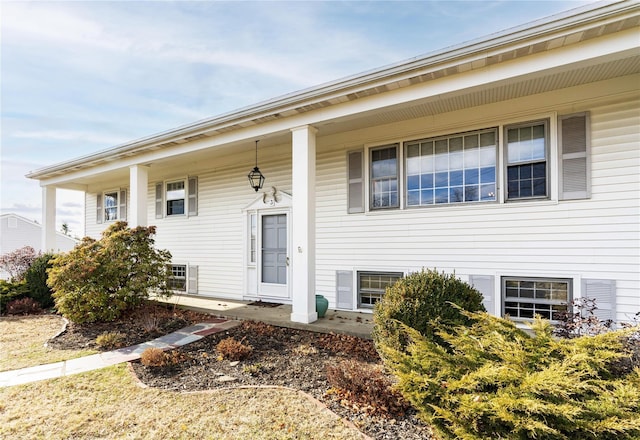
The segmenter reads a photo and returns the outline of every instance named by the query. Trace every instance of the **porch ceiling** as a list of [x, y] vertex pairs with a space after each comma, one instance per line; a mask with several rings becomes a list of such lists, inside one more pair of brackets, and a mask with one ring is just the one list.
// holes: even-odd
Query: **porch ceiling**
[[544, 76], [538, 75], [497, 83], [492, 86], [459, 91], [448, 95], [442, 95], [389, 108], [358, 114], [348, 118], [342, 118], [338, 120], [326, 121], [318, 126], [321, 135], [328, 135], [380, 125], [429, 116], [528, 96], [619, 77], [640, 73], [640, 55], [634, 55], [626, 58], [604, 63], [558, 72], [550, 72]]
[[[168, 131], [31, 173], [27, 177], [53, 182], [61, 187], [71, 183], [85, 185], [103, 178], [111, 180], [115, 175], [95, 174], [102, 169], [108, 171], [111, 164], [119, 163], [127, 174], [131, 163], [143, 163], [150, 158], [158, 166], [199, 161], [215, 152], [216, 158], [249, 156], [254, 147], [253, 140], [259, 136], [263, 150], [271, 145], [290, 142], [291, 121], [306, 119], [317, 128], [320, 137], [353, 130], [449, 112], [633, 74], [640, 73], [640, 52], [636, 49], [605, 56], [598, 60], [579, 62], [528, 75], [523, 74], [491, 82], [490, 75], [495, 66], [532, 56], [543, 55], [565, 47], [593, 41], [636, 28], [640, 25], [637, 5], [622, 2], [591, 9], [573, 16], [559, 16], [548, 21], [510, 30], [476, 41], [301, 91], [220, 116]], [[411, 91], [411, 87], [424, 88], [433, 84], [436, 91], [440, 79], [458, 76], [471, 71], [485, 71], [489, 81], [480, 86], [443, 93], [434, 92], [407, 102], [374, 106], [345, 116], [328, 117], [323, 110], [399, 90]], [[598, 8], [609, 11], [606, 19], [599, 15]]]

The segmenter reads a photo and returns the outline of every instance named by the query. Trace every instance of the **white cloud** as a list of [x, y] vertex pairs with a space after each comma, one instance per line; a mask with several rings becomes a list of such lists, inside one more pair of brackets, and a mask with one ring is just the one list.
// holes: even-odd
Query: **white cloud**
[[[2, 179], [0, 204], [3, 212], [13, 209], [40, 218], [41, 192], [37, 182], [24, 178], [29, 171], [274, 97], [439, 49], [585, 3], [581, 1], [409, 2], [103, 2], [20, 2], [2, 2], [2, 83]], [[85, 201], [77, 194], [58, 195], [58, 205], [74, 231], [84, 227], [72, 214]]]

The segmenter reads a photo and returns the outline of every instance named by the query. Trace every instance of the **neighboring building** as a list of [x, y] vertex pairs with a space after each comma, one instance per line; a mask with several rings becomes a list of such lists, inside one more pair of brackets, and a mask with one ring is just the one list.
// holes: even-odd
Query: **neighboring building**
[[[292, 304], [292, 321], [315, 321], [314, 293], [324, 294], [333, 309], [369, 311], [388, 285], [402, 275], [425, 267], [453, 273], [475, 285], [483, 294], [490, 312], [527, 321], [536, 312], [549, 319], [575, 297], [597, 297], [600, 316], [629, 321], [640, 308], [640, 4], [634, 0], [592, 4], [442, 51], [328, 83], [32, 172], [29, 176], [43, 184], [43, 217], [48, 231], [46, 248], [54, 236], [56, 187], [85, 190], [86, 234], [95, 237], [113, 220], [126, 219], [133, 225], [157, 225], [157, 246], [169, 249], [173, 256], [174, 288], [185, 293], [231, 299], [259, 299]], [[247, 173], [254, 167], [257, 141], [259, 167], [266, 177], [265, 187], [257, 193], [248, 186]]]
[[[38, 252], [43, 250], [42, 245], [42, 226], [36, 222], [15, 214], [14, 213], [0, 215], [0, 255], [6, 254], [15, 250], [26, 246], [30, 246]], [[55, 242], [51, 247], [47, 247], [48, 250], [59, 251], [70, 251], [78, 242], [78, 240], [58, 232], [55, 235]], [[0, 269], [0, 279], [7, 279], [9, 275]]]

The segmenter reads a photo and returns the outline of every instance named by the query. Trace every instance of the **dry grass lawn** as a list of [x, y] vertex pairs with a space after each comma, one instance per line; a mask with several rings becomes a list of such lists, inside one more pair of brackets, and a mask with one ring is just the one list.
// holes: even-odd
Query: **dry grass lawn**
[[43, 347], [44, 343], [50, 338], [54, 336], [62, 329], [63, 321], [61, 317], [53, 315], [22, 316], [0, 318], [0, 371], [5, 371], [67, 360], [94, 353], [94, 351], [66, 350], [56, 350]]
[[[126, 363], [89, 373], [14, 387], [0, 388], [0, 438], [9, 440], [90, 438], [95, 439], [320, 439], [348, 440], [361, 438], [362, 434], [354, 428], [348, 426], [336, 415], [295, 391], [279, 389], [232, 389], [193, 393], [178, 393], [140, 387], [132, 376]], [[2, 350], [10, 349], [10, 359], [2, 362], [3, 368], [8, 369], [54, 361], [55, 356], [42, 348], [44, 341], [59, 330], [59, 323], [38, 317], [34, 318], [1, 321]], [[68, 357], [71, 353], [58, 355], [57, 360]]]
[[294, 391], [275, 389], [234, 389], [194, 393], [178, 393], [138, 387], [125, 364], [89, 373], [26, 385], [0, 389], [0, 439], [58, 439], [81, 438], [120, 439], [352, 439], [362, 438], [359, 431], [348, 427], [333, 413], [320, 407]]

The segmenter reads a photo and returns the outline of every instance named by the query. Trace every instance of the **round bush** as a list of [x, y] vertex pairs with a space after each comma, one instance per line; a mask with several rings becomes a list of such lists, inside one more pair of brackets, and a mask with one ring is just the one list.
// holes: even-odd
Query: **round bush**
[[76, 323], [95, 322], [106, 322], [116, 320], [127, 310], [140, 306], [152, 293], [161, 296], [170, 296], [167, 266], [171, 261], [171, 255], [168, 251], [155, 249], [153, 236], [155, 232], [155, 226], [128, 228], [127, 222], [115, 222], [104, 231], [99, 241], [86, 237], [70, 252], [61, 254], [53, 259], [47, 282], [52, 289], [56, 307], [65, 317]]
[[35, 259], [25, 274], [25, 278], [29, 291], [29, 297], [30, 297], [39, 303], [40, 307], [44, 309], [52, 307], [54, 303], [51, 290], [47, 284], [47, 269], [52, 267], [50, 260], [56, 256], [51, 253], [41, 255]]
[[377, 346], [381, 344], [401, 350], [407, 346], [407, 339], [400, 327], [400, 322], [414, 329], [427, 338], [441, 345], [446, 345], [442, 339], [435, 333], [435, 321], [447, 328], [462, 324], [466, 325], [470, 323], [469, 318], [465, 317], [453, 304], [467, 311], [485, 311], [482, 301], [483, 295], [468, 284], [460, 280], [453, 275], [423, 269], [422, 271], [413, 273], [403, 278], [387, 289], [386, 293], [374, 307], [374, 327], [373, 336]]

